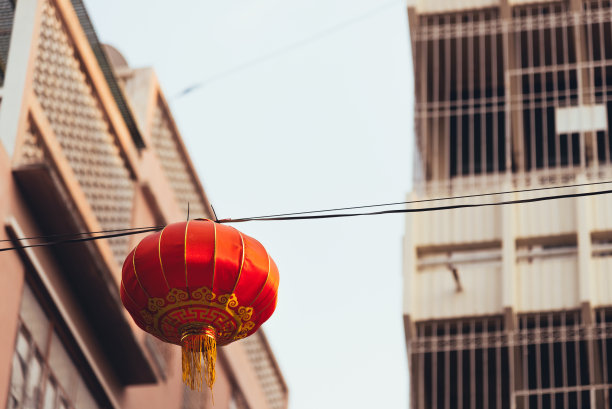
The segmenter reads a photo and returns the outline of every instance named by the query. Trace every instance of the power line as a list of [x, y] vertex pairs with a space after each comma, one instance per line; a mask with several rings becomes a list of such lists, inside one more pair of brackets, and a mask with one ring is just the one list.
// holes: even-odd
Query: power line
[[[601, 185], [606, 184], [612, 184], [612, 180], [606, 181], [592, 182], [544, 187], [519, 189], [515, 190], [485, 193], [440, 197], [434, 198], [366, 205], [344, 207], [314, 210], [273, 214], [262, 216], [243, 217], [235, 219], [224, 219], [225, 221], [230, 220], [234, 221], [243, 220], [255, 221], [261, 219], [290, 216], [324, 213], [336, 211], [355, 210], [360, 209], [424, 203], [447, 200], [486, 197], [507, 194], [533, 192], [580, 187]], [[136, 234], [140, 230], [161, 229], [165, 226], [150, 226], [134, 228], [114, 229], [96, 231], [34, 236], [20, 238], [0, 240], [0, 243], [6, 242], [32, 240], [70, 238], [87, 235], [123, 232], [134, 232], [130, 234]]]
[[321, 215], [287, 216], [278, 217], [258, 218], [226, 219], [219, 220], [218, 223], [236, 223], [252, 221], [284, 221], [307, 220], [324, 219], [348, 217], [365, 216], [406, 213], [417, 213], [468, 208], [476, 208], [490, 206], [497, 206], [515, 204], [521, 204], [560, 199], [594, 196], [612, 193], [612, 189], [594, 192], [576, 193], [561, 195], [547, 196], [534, 198], [495, 202], [472, 204], [462, 204], [422, 208], [416, 208], [389, 210], [370, 212], [329, 214]]
[[268, 218], [321, 213], [336, 211], [352, 210], [370, 208], [423, 203], [447, 200], [483, 197], [493, 196], [507, 194], [531, 192], [543, 191], [555, 189], [573, 188], [577, 187], [592, 186], [612, 183], [612, 179], [608, 181], [592, 182], [565, 185], [561, 185], [545, 187], [519, 189], [515, 190], [497, 192], [483, 193], [464, 195], [441, 197], [426, 199], [385, 203], [379, 204], [344, 207], [319, 210], [305, 211], [285, 213], [275, 214], [263, 216], [255, 216], [242, 218], [251, 220]]
[[[243, 220], [254, 221], [261, 219], [268, 219], [278, 217], [324, 213], [335, 211], [354, 210], [359, 209], [423, 203], [447, 200], [484, 197], [507, 194], [544, 191], [554, 189], [560, 189], [611, 184], [612, 180], [607, 181], [591, 182], [575, 184], [533, 188], [519, 189], [506, 191], [450, 196], [416, 200], [396, 202], [335, 208], [275, 214], [260, 216], [244, 217], [233, 219], [224, 219], [224, 222]], [[130, 234], [136, 234], [142, 230], [156, 229], [160, 230], [165, 226], [150, 226], [134, 228], [114, 229], [86, 232], [67, 233], [63, 234], [33, 236], [20, 238], [0, 240], [0, 243], [12, 241], [47, 239], [66, 238], [71, 238], [86, 235], [121, 232], [133, 232]]]
[[[310, 220], [367, 216], [407, 213], [417, 213], [468, 208], [477, 208], [489, 206], [497, 206], [517, 204], [522, 204], [562, 199], [595, 196], [612, 193], [612, 190], [603, 190], [602, 191], [566, 194], [496, 202], [469, 204], [461, 204], [420, 208], [410, 208], [369, 212], [351, 213], [342, 213], [318, 215], [303, 215], [310, 212], [305, 212], [300, 216], [255, 217], [251, 218], [226, 219], [218, 220], [217, 223], [236, 223], [252, 221], [285, 221]], [[1, 248], [0, 252], [36, 247], [40, 247], [105, 239], [126, 236], [162, 230], [163, 226], [156, 226], [154, 227], [143, 227], [106, 235], [69, 239], [19, 246], [5, 248]], [[92, 233], [82, 232], [74, 235], [83, 235]], [[42, 238], [46, 236], [35, 236], [38, 238]], [[506, 193], [519, 192], [517, 191], [512, 191]], [[476, 195], [479, 196], [485, 196], [486, 194]], [[431, 199], [434, 200], [446, 200], [444, 199]], [[45, 237], [57, 237], [57, 235]]]
[[[120, 237], [137, 234], [151, 232], [160, 230], [164, 227], [152, 227], [150, 228], [140, 228], [135, 231], [126, 231], [118, 233], [96, 236], [80, 238], [60, 240], [53, 241], [19, 246], [10, 247], [6, 248], [0, 248], [0, 252], [15, 250], [19, 250], [29, 248], [50, 246], [54, 245], [75, 243], [82, 242]], [[86, 233], [78, 233], [81, 234], [88, 234]]]
[[269, 53], [245, 62], [229, 69], [213, 75], [207, 79], [189, 86], [174, 96], [174, 99], [178, 99], [196, 90], [216, 81], [252, 66], [274, 58], [309, 44], [368, 18], [386, 9], [398, 4], [398, 0], [393, 0], [370, 10], [365, 13], [337, 24], [298, 41], [291, 43]]
[[70, 237], [74, 237], [86, 235], [107, 233], [122, 232], [127, 231], [134, 232], [138, 230], [148, 230], [154, 228], [162, 228], [165, 226], [150, 226], [148, 227], [131, 228], [115, 229], [105, 230], [86, 232], [70, 233], [49, 235], [42, 235], [11, 239], [6, 239], [0, 240], [0, 243], [5, 242], [45, 239], [65, 238]]

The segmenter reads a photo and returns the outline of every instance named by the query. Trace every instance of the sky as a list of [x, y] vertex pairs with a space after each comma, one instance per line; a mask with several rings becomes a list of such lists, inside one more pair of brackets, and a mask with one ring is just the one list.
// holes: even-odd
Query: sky
[[[311, 0], [304, 2], [273, 0], [184, 0], [172, 2], [157, 0], [84, 0], [100, 39], [120, 50], [132, 67], [151, 66], [155, 69], [203, 185], [220, 219], [401, 201], [411, 189], [413, 133], [413, 75], [407, 17], [404, 0]], [[405, 221], [402, 214], [314, 221], [250, 222], [234, 226], [263, 243], [278, 265], [281, 277], [277, 310], [264, 328], [289, 388], [291, 409], [350, 407], [354, 409], [379, 407], [408, 408], [408, 371], [402, 317], [402, 239]], [[182, 90], [196, 83], [205, 85], [179, 98]]]

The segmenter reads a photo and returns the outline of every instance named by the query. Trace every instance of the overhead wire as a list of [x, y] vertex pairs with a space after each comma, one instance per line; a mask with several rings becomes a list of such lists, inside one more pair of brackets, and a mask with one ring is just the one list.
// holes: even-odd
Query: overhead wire
[[39, 243], [16, 246], [4, 248], [0, 248], [0, 252], [4, 252], [14, 250], [20, 250], [28, 248], [43, 247], [62, 244], [66, 244], [91, 241], [102, 239], [107, 239], [150, 232], [162, 230], [163, 226], [162, 227], [140, 228], [135, 231], [125, 231], [118, 233], [96, 236], [78, 238], [70, 239], [59, 240], [48, 242]]
[[[225, 220], [241, 220], [246, 219], [254, 221], [267, 218], [324, 213], [335, 211], [353, 210], [360, 209], [415, 204], [457, 199], [462, 199], [495, 196], [499, 195], [542, 191], [609, 184], [612, 184], [612, 179], [606, 181], [592, 182], [533, 188], [529, 188], [494, 192], [451, 196], [385, 203], [342, 207], [304, 211], [272, 214], [263, 216], [257, 216], [243, 217], [235, 219], [222, 219]], [[133, 232], [140, 230], [146, 230], [156, 228], [160, 229], [165, 226], [152, 226], [133, 228], [113, 229], [85, 232], [68, 233], [49, 235], [42, 235], [0, 240], [0, 243], [5, 242], [46, 239], [67, 238], [95, 234], [111, 233], [128, 231]], [[216, 222], [218, 220], [215, 214]]]
[[396, 0], [392, 0], [383, 4], [355, 17], [346, 20], [318, 32], [312, 35], [281, 47], [269, 53], [237, 65], [231, 68], [213, 75], [204, 80], [191, 85], [185, 88], [173, 97], [175, 100], [191, 93], [196, 90], [216, 81], [252, 66], [274, 58], [309, 44], [368, 18], [384, 10], [400, 3]]
[[0, 240], [0, 243], [5, 242], [45, 239], [52, 239], [59, 238], [74, 237], [86, 235], [107, 233], [122, 232], [128, 231], [133, 232], [139, 230], [148, 230], [154, 228], [162, 228], [165, 226], [151, 226], [147, 227], [127, 228], [117, 229], [101, 230], [97, 231], [85, 232], [70, 233], [47, 235], [41, 235], [37, 236], [23, 237], [11, 239], [6, 239]]
[[468, 208], [476, 208], [490, 206], [497, 206], [515, 204], [521, 204], [560, 199], [594, 196], [612, 193], [612, 190], [605, 190], [601, 191], [577, 193], [558, 195], [537, 197], [533, 198], [512, 200], [496, 202], [465, 204], [460, 204], [421, 208], [410, 208], [370, 212], [326, 214], [319, 215], [286, 216], [276, 217], [258, 218], [224, 219], [218, 220], [218, 223], [236, 223], [252, 221], [285, 221], [325, 219], [347, 217], [365, 216], [406, 213], [417, 213]]
[[[602, 181], [560, 186], [524, 189], [501, 192], [484, 193], [418, 200], [371, 205], [288, 213], [274, 215], [215, 220], [218, 223], [239, 223], [253, 221], [285, 221], [312, 220], [392, 214], [409, 213], [416, 213], [481, 207], [531, 203], [545, 201], [602, 195], [612, 193], [612, 189], [587, 192], [571, 193], [495, 202], [454, 204], [441, 206], [408, 208], [376, 211], [370, 212], [346, 213], [316, 214], [317, 213], [397, 205], [402, 204], [413, 204], [454, 199], [471, 198], [505, 194], [529, 192], [612, 183], [612, 181]], [[162, 230], [164, 226], [152, 226], [123, 229], [117, 229], [93, 232], [81, 232], [70, 234], [63, 234], [43, 236], [35, 236], [5, 240], [1, 240], [1, 242], [13, 241], [49, 239], [60, 239], [46, 242], [4, 248], [0, 248], [0, 252], [30, 248], [82, 242], [126, 236]], [[84, 237], [79, 236], [96, 234], [100, 233], [111, 233], [98, 236]]]
[[607, 181], [579, 183], [575, 184], [532, 188], [519, 189], [506, 191], [461, 195], [423, 199], [368, 205], [364, 205], [326, 209], [275, 214], [260, 216], [244, 217], [252, 220], [275, 217], [323, 213], [334, 211], [340, 211], [379, 207], [384, 207], [400, 205], [423, 203], [456, 199], [461, 199], [492, 196], [517, 193], [533, 192], [569, 188], [581, 187], [608, 184], [612, 184], [612, 179]]

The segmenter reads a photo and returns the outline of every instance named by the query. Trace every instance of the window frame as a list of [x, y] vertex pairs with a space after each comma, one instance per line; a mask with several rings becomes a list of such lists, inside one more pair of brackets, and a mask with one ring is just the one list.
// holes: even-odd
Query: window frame
[[[114, 408], [94, 374], [94, 373], [64, 320], [39, 278], [26, 269], [25, 277], [20, 299], [21, 306], [27, 286], [44, 313], [49, 325], [45, 332], [46, 344], [43, 352], [41, 346], [37, 345], [31, 331], [23, 320], [20, 306], [13, 346], [13, 357], [17, 353], [16, 348], [20, 336], [24, 337], [28, 345], [28, 354], [25, 364], [27, 369], [24, 374], [21, 398], [16, 408], [22, 408], [25, 401], [27, 384], [30, 375], [29, 365], [36, 354], [39, 358], [41, 370], [36, 399], [34, 407], [38, 409], [43, 409], [48, 385], [55, 385], [54, 408], [65, 409], [76, 409], [76, 402], [72, 401], [67, 392], [61, 384], [49, 361], [54, 333], [67, 354], [87, 390], [100, 409]], [[12, 384], [13, 375], [12, 370], [9, 379], [9, 390], [5, 407], [9, 409], [13, 396], [10, 388]]]

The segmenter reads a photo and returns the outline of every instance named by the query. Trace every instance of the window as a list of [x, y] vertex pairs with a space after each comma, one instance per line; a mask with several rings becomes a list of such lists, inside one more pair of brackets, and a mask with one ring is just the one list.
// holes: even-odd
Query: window
[[7, 409], [74, 409], [96, 409], [100, 407], [89, 390], [77, 365], [69, 353], [57, 332], [58, 328], [56, 324], [45, 311], [27, 283], [24, 288], [20, 313], [20, 320], [12, 363], [12, 371]]
[[412, 381], [411, 399], [415, 402], [414, 408], [448, 409], [452, 408], [475, 409], [495, 408], [500, 409], [511, 409], [510, 364], [512, 358], [510, 342], [503, 317], [499, 316], [478, 317], [450, 320], [433, 320], [416, 323], [417, 337], [409, 343]]

